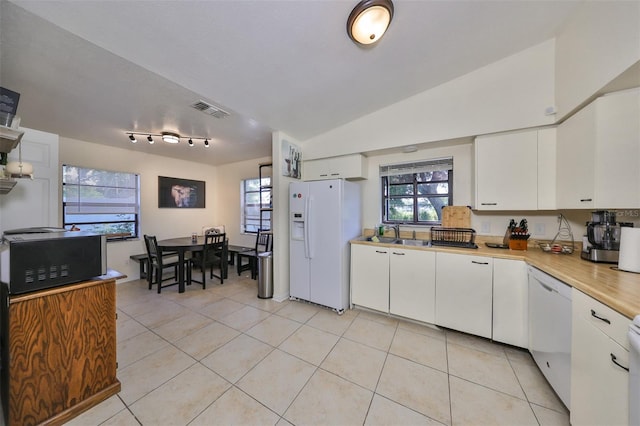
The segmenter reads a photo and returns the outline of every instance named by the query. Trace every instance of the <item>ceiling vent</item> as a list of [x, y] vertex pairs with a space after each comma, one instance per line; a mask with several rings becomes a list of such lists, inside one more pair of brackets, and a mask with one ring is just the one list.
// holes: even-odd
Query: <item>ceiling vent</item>
[[195, 103], [191, 105], [191, 107], [219, 119], [226, 118], [231, 114], [218, 107], [201, 100], [200, 100]]

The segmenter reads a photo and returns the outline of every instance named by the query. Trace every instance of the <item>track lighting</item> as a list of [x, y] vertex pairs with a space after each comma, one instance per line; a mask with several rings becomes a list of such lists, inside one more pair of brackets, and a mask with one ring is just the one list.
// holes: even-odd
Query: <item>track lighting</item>
[[162, 132], [157, 134], [153, 133], [139, 132], [131, 132], [129, 131], [124, 133], [128, 135], [128, 137], [132, 144], [137, 142], [136, 135], [146, 136], [147, 141], [151, 144], [155, 143], [154, 137], [160, 137], [164, 142], [174, 144], [178, 144], [182, 138], [187, 139], [188, 146], [192, 147], [195, 145], [194, 140], [201, 140], [204, 142], [204, 146], [208, 148], [210, 146], [209, 142], [208, 137], [186, 136], [181, 136], [177, 133], [173, 132]]
[[163, 132], [162, 135], [162, 140], [165, 142], [175, 144], [179, 143], [179, 135], [178, 135], [174, 133], [167, 132]]

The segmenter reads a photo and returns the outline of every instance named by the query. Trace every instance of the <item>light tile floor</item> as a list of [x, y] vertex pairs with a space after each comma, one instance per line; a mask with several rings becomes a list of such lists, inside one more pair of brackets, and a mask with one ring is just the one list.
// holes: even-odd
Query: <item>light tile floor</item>
[[340, 316], [329, 310], [298, 301], [258, 300], [256, 280], [234, 274], [222, 285], [210, 282], [206, 291], [196, 284], [180, 295], [175, 287], [164, 289], [161, 295], [148, 290], [144, 280], [117, 284], [118, 376], [123, 386], [120, 393], [71, 421], [69, 425], [364, 425], [410, 425], [427, 424], [466, 425], [569, 425], [568, 412], [542, 376], [527, 352], [454, 331], [443, 330], [361, 310], [349, 310]]

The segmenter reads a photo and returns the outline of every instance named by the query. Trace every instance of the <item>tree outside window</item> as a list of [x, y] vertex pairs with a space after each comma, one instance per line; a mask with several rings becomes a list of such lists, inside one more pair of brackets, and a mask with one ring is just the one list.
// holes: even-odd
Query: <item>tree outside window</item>
[[453, 204], [453, 169], [452, 158], [445, 161], [437, 160], [415, 163], [385, 166], [381, 167], [383, 219], [383, 223], [402, 224], [429, 225], [441, 224], [442, 207]]

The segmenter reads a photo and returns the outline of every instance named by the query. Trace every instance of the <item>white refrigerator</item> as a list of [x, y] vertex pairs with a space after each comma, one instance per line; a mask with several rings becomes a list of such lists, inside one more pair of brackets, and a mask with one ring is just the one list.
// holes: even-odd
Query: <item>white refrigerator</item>
[[290, 252], [290, 297], [312, 302], [329, 307], [341, 314], [349, 305], [349, 295], [350, 253], [349, 240], [361, 235], [361, 198], [359, 184], [337, 179], [306, 182], [291, 182], [289, 189]]

